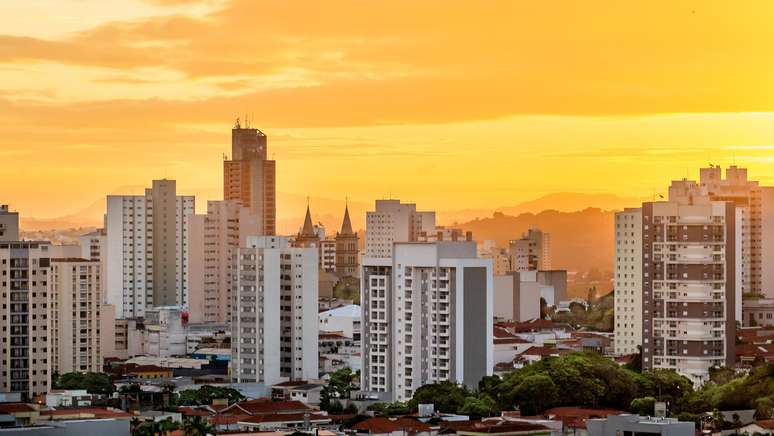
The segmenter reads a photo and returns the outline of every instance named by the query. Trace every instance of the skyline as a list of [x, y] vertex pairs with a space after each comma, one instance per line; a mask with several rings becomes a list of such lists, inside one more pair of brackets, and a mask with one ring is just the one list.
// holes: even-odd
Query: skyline
[[[282, 3], [165, 0], [131, 1], [109, 8], [91, 0], [41, 1], [54, 18], [44, 26], [25, 26], [34, 10], [26, 4], [1, 4], [0, 67], [0, 131], [4, 136], [0, 157], [8, 169], [0, 177], [0, 198], [27, 217], [50, 218], [70, 214], [125, 186], [145, 186], [153, 179], [176, 178], [180, 192], [197, 196], [200, 212], [208, 200], [220, 198], [223, 153], [229, 152], [229, 130], [235, 117], [249, 116], [253, 125], [268, 134], [270, 155], [277, 160], [277, 185], [288, 194], [370, 203], [374, 198], [401, 198], [435, 210], [490, 209], [513, 205], [554, 192], [608, 193], [624, 197], [646, 197], [665, 190], [671, 180], [697, 177], [697, 168], [710, 164], [744, 166], [762, 184], [774, 184], [774, 175], [767, 170], [774, 161], [774, 91], [766, 80], [774, 38], [767, 25], [774, 16], [774, 5], [752, 1], [728, 10], [723, 2], [662, 2], [636, 7], [606, 2], [580, 7], [564, 1], [559, 8], [501, 2], [480, 6], [396, 3], [390, 8], [343, 1], [328, 9], [311, 2], [302, 12]], [[261, 16], [260, 25], [247, 18]]]

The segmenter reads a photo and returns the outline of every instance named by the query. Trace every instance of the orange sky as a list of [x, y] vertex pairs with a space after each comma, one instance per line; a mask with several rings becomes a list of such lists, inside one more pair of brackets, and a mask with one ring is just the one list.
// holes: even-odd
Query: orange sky
[[364, 201], [387, 195], [417, 202], [422, 208], [457, 209], [505, 207], [555, 191], [608, 192], [630, 197], [645, 197], [667, 185], [670, 179], [696, 175], [698, 165], [735, 163], [749, 167], [751, 176], [774, 185], [774, 1], [447, 1], [123, 0], [5, 0], [0, 3], [0, 198], [27, 216], [49, 217], [69, 214], [122, 187], [148, 185], [151, 178], [176, 178], [182, 192], [198, 194], [200, 206], [220, 193], [222, 152], [228, 152], [232, 119], [250, 112], [253, 124], [268, 133], [270, 152], [278, 161], [278, 189], [287, 193]]

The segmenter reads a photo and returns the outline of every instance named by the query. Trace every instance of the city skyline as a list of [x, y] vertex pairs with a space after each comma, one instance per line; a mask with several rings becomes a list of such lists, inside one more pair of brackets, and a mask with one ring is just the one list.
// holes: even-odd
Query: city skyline
[[[762, 184], [774, 182], [766, 168], [774, 162], [773, 93], [765, 75], [771, 68], [772, 30], [768, 27], [774, 6], [754, 1], [729, 9], [721, 2], [656, 2], [643, 7], [610, 3], [578, 6], [566, 2], [559, 8], [503, 2], [477, 6], [395, 3], [389, 8], [346, 1], [328, 9], [309, 3], [302, 12], [277, 2], [133, 0], [109, 7], [90, 1], [40, 1], [51, 13], [46, 26], [29, 26], [34, 6], [8, 3], [1, 6], [0, 65], [0, 127], [5, 141], [0, 156], [9, 169], [0, 176], [3, 198], [29, 217], [47, 218], [69, 214], [124, 186], [144, 186], [149, 179], [177, 179], [181, 192], [199, 197], [201, 206], [219, 197], [222, 168], [213, 161], [230, 152], [227, 128], [238, 116], [267, 133], [273, 146], [269, 157], [278, 161], [277, 184], [288, 194], [369, 202], [376, 198], [405, 198], [431, 209], [495, 209], [556, 192], [608, 193], [641, 199], [665, 188], [669, 180], [695, 176], [693, 168], [712, 164], [745, 166]], [[37, 183], [20, 186], [15, 181], [32, 175]], [[424, 179], [420, 190], [414, 180], [419, 173]], [[261, 27], [247, 18], [261, 15]]]

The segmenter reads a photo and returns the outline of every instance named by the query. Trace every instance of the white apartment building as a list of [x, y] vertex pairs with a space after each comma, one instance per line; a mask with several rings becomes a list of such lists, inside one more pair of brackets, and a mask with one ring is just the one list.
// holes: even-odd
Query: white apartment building
[[107, 302], [116, 308], [116, 315], [122, 318], [143, 317], [146, 309], [155, 306], [186, 305], [188, 300], [188, 222], [195, 209], [195, 200], [193, 196], [176, 196], [176, 181], [163, 179], [153, 181], [152, 188], [146, 189], [145, 195], [112, 195], [107, 197], [106, 238], [106, 264]]
[[509, 241], [509, 247], [511, 270], [516, 271], [551, 270], [551, 253], [550, 234], [535, 228], [529, 230], [519, 239]]
[[233, 251], [241, 246], [245, 246], [247, 236], [259, 233], [259, 221], [257, 216], [249, 209], [232, 200], [208, 201], [206, 215], [194, 215], [190, 217], [188, 236], [189, 259], [188, 272], [190, 320], [194, 322], [229, 323], [231, 319], [231, 263]]
[[393, 243], [417, 241], [422, 234], [431, 234], [435, 232], [435, 212], [428, 211], [424, 212], [416, 210], [416, 204], [405, 204], [397, 200], [375, 200], [375, 210], [366, 212], [366, 233], [365, 256], [370, 257], [388, 257], [392, 256]]
[[236, 383], [262, 383], [269, 386], [287, 380], [309, 380], [318, 378], [318, 247], [290, 247], [288, 238], [273, 236], [247, 237], [247, 245], [235, 251], [233, 258], [234, 272], [232, 295], [232, 381]]
[[364, 257], [361, 268], [362, 334], [362, 368], [361, 383], [364, 391], [384, 393], [389, 399], [405, 401], [411, 398], [415, 390], [423, 385], [448, 380], [475, 387], [483, 376], [492, 374], [493, 362], [493, 281], [491, 261], [477, 258], [475, 242], [447, 242], [429, 243], [395, 243], [390, 257]]
[[49, 341], [50, 325], [47, 294], [50, 266], [51, 243], [42, 241], [0, 241], [0, 294], [2, 298], [2, 324], [3, 340], [0, 344], [0, 353], [3, 357], [0, 361], [0, 389], [5, 392], [19, 392], [24, 400], [31, 400], [35, 395], [44, 394], [50, 389], [51, 371]]
[[103, 303], [101, 273], [102, 269], [99, 260], [69, 258], [67, 259], [51, 259], [51, 271], [48, 283], [48, 306], [50, 310], [50, 322], [51, 370], [62, 374], [72, 372], [102, 372], [104, 357], [114, 357], [115, 342], [114, 338], [115, 317], [114, 308]]
[[640, 208], [629, 208], [615, 214], [615, 246], [614, 269], [614, 290], [615, 294], [614, 307], [615, 318], [614, 323], [614, 345], [615, 353], [622, 355], [638, 353], [638, 346], [642, 346], [642, 212]]

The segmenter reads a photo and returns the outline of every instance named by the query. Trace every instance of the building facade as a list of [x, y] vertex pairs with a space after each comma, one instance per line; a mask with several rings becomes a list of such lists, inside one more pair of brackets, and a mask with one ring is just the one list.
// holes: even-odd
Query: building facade
[[362, 367], [361, 384], [364, 391], [379, 392], [391, 399], [404, 401], [410, 399], [417, 388], [426, 384], [448, 380], [474, 387], [484, 375], [491, 375], [493, 364], [493, 285], [491, 261], [477, 258], [475, 242], [437, 242], [433, 243], [395, 243], [390, 257], [364, 257], [361, 269], [362, 335]]
[[184, 305], [188, 299], [188, 238], [189, 218], [194, 214], [195, 200], [193, 196], [177, 196], [175, 180], [153, 180], [152, 188], [146, 189], [145, 195], [113, 195], [107, 197], [106, 240], [107, 255], [106, 263], [107, 302], [115, 307], [117, 317], [143, 317], [146, 308], [155, 306]]
[[375, 200], [375, 210], [366, 212], [366, 232], [365, 257], [390, 257], [392, 253], [393, 243], [418, 241], [421, 234], [432, 234], [435, 230], [435, 212], [428, 212], [416, 211], [416, 204], [404, 204], [397, 200]]
[[51, 368], [49, 342], [50, 324], [47, 295], [50, 267], [51, 243], [41, 241], [0, 241], [0, 295], [2, 295], [2, 322], [3, 340], [0, 344], [0, 353], [2, 357], [0, 368], [2, 390], [6, 392], [19, 392], [25, 400], [30, 400], [33, 396], [46, 393], [50, 389], [51, 375]]
[[615, 214], [615, 247], [614, 270], [614, 290], [615, 294], [614, 305], [615, 318], [614, 323], [614, 348], [616, 353], [621, 355], [638, 353], [642, 342], [642, 212], [640, 208], [629, 208]]
[[235, 251], [232, 262], [234, 266], [232, 328], [232, 381], [238, 383], [261, 383], [272, 385], [287, 380], [309, 380], [318, 378], [318, 248], [291, 247], [287, 238], [271, 236], [249, 237], [246, 246]]
[[551, 264], [550, 234], [544, 232], [539, 229], [534, 228], [529, 230], [519, 239], [509, 241], [510, 260], [512, 271], [518, 271], [551, 270]]
[[245, 246], [247, 235], [255, 235], [260, 231], [257, 217], [247, 208], [232, 200], [208, 201], [206, 215], [194, 215], [190, 217], [188, 237], [189, 261], [188, 270], [190, 322], [230, 323], [231, 318], [231, 263], [233, 252], [240, 246]]
[[734, 364], [736, 284], [736, 206], [730, 202], [714, 202], [698, 204], [685, 204], [674, 202], [649, 202], [642, 205], [642, 301], [643, 369], [661, 368], [674, 370], [688, 377], [697, 385], [709, 379], [709, 368], [715, 366], [730, 366]]
[[224, 200], [233, 200], [246, 207], [258, 218], [259, 235], [274, 235], [276, 231], [276, 165], [274, 160], [267, 159], [267, 136], [258, 129], [247, 127], [241, 127], [238, 119], [232, 131], [232, 155], [230, 160], [224, 160]]
[[0, 205], [0, 241], [19, 241], [19, 217], [18, 212], [11, 212], [8, 205]]
[[72, 372], [102, 372], [104, 357], [113, 357], [115, 348], [114, 339], [115, 314], [112, 306], [103, 303], [102, 288], [102, 268], [99, 260], [69, 258], [69, 259], [51, 259], [51, 271], [48, 283], [48, 306], [50, 310], [50, 324], [51, 370], [62, 374]]

